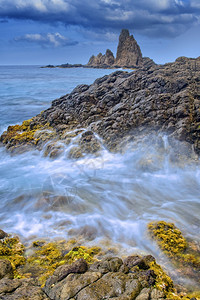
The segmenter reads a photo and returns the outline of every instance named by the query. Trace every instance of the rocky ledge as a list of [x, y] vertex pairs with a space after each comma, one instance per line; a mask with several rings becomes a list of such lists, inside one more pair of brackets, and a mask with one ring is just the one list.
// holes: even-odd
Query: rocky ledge
[[[20, 241], [18, 237], [9, 235], [5, 233], [0, 242], [0, 299], [5, 300], [65, 300], [69, 299], [74, 300], [83, 300], [87, 299], [94, 300], [108, 299], [131, 300], [162, 300], [166, 299], [183, 300], [198, 300], [200, 295], [198, 289], [194, 290], [194, 283], [188, 290], [179, 284], [174, 284], [172, 280], [156, 261], [152, 255], [142, 255], [135, 254], [122, 258], [112, 255], [111, 249], [104, 250], [97, 246], [89, 247], [80, 246], [79, 242], [75, 240], [71, 240], [67, 242], [64, 240], [49, 242], [39, 240], [26, 247]], [[200, 257], [199, 247], [198, 243], [187, 240], [183, 237], [180, 231], [171, 223], [167, 223], [163, 221], [151, 223], [148, 225], [149, 237], [155, 239], [160, 247], [169, 256], [174, 266], [178, 267], [177, 272], [181, 274], [181, 278], [185, 275], [199, 283]]]
[[9, 151], [23, 151], [35, 147], [40, 150], [47, 141], [52, 141], [45, 151], [46, 155], [50, 154], [52, 156], [62, 153], [63, 145], [68, 145], [74, 137], [79, 136], [70, 152], [70, 157], [79, 157], [89, 153], [98, 153], [101, 149], [103, 144], [111, 151], [118, 151], [124, 148], [125, 144], [148, 132], [166, 132], [172, 140], [172, 137], [190, 145], [190, 152], [194, 149], [196, 153], [200, 155], [200, 57], [193, 59], [181, 57], [174, 62], [163, 65], [152, 65], [148, 60], [144, 66], [131, 73], [119, 71], [98, 79], [91, 85], [79, 85], [71, 93], [53, 101], [51, 107], [32, 119], [25, 122], [21, 125], [9, 126], [6, 132], [2, 134], [1, 141]]

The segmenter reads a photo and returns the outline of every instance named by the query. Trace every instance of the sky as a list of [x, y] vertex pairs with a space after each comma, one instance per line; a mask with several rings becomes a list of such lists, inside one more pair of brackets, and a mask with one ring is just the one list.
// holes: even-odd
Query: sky
[[32, 65], [36, 64], [41, 65], [52, 64], [56, 65], [64, 63], [79, 63], [86, 64], [92, 54], [96, 55], [100, 52], [105, 53], [106, 49], [110, 49], [116, 55], [118, 40], [121, 29], [125, 28], [134, 36], [141, 48], [142, 54], [151, 58], [157, 63], [173, 62], [178, 56], [196, 57], [200, 56], [200, 0], [87, 0], [0, 0], [0, 65]]

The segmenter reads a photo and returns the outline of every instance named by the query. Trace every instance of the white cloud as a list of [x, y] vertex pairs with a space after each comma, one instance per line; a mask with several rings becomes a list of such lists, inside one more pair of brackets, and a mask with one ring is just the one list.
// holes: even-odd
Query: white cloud
[[200, 9], [200, 1], [198, 0], [191, 0], [191, 7], [195, 8]]
[[69, 10], [69, 6], [67, 2], [63, 0], [0, 0], [0, 4], [1, 10], [6, 10], [10, 8], [17, 9], [18, 11], [32, 8], [32, 9], [37, 11], [41, 13], [56, 12], [65, 12]]
[[[111, 0], [0, 0], [0, 18], [31, 20], [38, 22], [40, 24], [45, 22], [53, 25], [61, 23], [67, 26], [75, 26], [80, 27], [84, 30], [89, 30], [95, 32], [101, 32], [105, 33], [111, 31], [115, 33], [120, 31], [123, 28], [127, 28], [131, 31], [138, 32], [145, 34], [150, 31], [155, 36], [161, 36], [165, 37], [176, 36], [181, 34], [192, 26], [196, 25], [200, 19], [200, 0]], [[60, 43], [61, 38], [53, 36], [49, 36], [49, 43], [56, 45]]]
[[41, 45], [45, 47], [58, 47], [69, 46], [77, 44], [77, 42], [73, 41], [72, 41], [66, 37], [62, 36], [61, 34], [57, 32], [58, 33], [50, 33], [44, 34], [46, 35], [35, 33], [37, 34], [26, 34], [23, 36], [17, 37], [16, 36], [15, 41], [22, 41], [36, 43]]

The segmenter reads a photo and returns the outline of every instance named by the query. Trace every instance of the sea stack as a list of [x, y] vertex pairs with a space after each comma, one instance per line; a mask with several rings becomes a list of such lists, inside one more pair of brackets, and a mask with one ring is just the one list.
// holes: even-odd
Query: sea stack
[[136, 68], [142, 65], [143, 61], [142, 54], [139, 46], [133, 36], [134, 35], [129, 35], [129, 31], [126, 29], [122, 29], [121, 33], [119, 37], [119, 43], [118, 43], [116, 59], [115, 58], [111, 50], [107, 49], [105, 54], [100, 53], [96, 56], [92, 55], [86, 67], [97, 68], [114, 68], [118, 67], [127, 68]]
[[134, 35], [129, 35], [129, 31], [126, 29], [122, 29], [121, 33], [119, 37], [119, 41], [118, 45], [116, 58], [115, 63], [115, 65], [122, 67], [136, 67], [142, 64], [142, 55], [141, 50], [139, 46], [133, 36]]

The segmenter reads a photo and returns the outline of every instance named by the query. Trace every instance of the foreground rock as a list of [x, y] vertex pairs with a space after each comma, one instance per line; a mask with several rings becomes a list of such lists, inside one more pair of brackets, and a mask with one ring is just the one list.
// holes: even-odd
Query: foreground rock
[[[73, 240], [69, 241], [62, 240], [54, 242], [46, 242], [41, 240], [35, 241], [26, 248], [20, 243], [19, 238], [10, 236], [0, 242], [0, 299], [5, 300], [17, 299], [24, 300], [44, 300], [49, 299], [54, 300], [65, 300], [70, 299], [81, 300], [88, 299], [95, 300], [108, 299], [131, 300], [158, 300], [167, 299], [186, 300], [190, 299], [195, 300], [194, 295], [187, 295], [187, 290], [180, 286], [175, 286], [172, 280], [156, 262], [154, 257], [150, 255], [141, 256], [136, 254], [123, 258], [110, 255], [110, 250], [103, 250], [97, 246], [89, 247], [80, 246], [78, 241]], [[162, 250], [168, 249], [174, 253], [178, 253], [181, 257], [190, 259], [187, 252], [183, 257], [181, 250], [185, 247], [186, 241], [181, 235], [180, 231], [170, 224], [161, 221], [149, 225], [149, 230], [159, 237], [158, 241], [162, 246], [164, 240], [166, 245]], [[196, 263], [194, 272], [198, 275], [200, 266]], [[167, 235], [169, 228], [174, 229], [170, 234], [170, 239], [167, 241]], [[193, 256], [198, 260], [198, 251], [193, 249]], [[178, 235], [178, 242], [173, 241], [174, 235]], [[198, 289], [195, 295], [199, 295]]]
[[[42, 145], [49, 140], [62, 141], [65, 145], [70, 143], [75, 136], [84, 133], [85, 136], [76, 139], [76, 152], [80, 158], [87, 150], [87, 153], [97, 153], [101, 148], [102, 143], [112, 151], [120, 150], [120, 146], [134, 139], [139, 135], [143, 135], [150, 131], [158, 132], [165, 132], [170, 136], [190, 144], [199, 155], [200, 153], [200, 103], [199, 99], [200, 91], [200, 57], [196, 59], [191, 59], [183, 57], [177, 59], [174, 63], [170, 63], [160, 66], [155, 66], [147, 61], [145, 66], [135, 71], [130, 73], [119, 71], [98, 79], [91, 85], [81, 85], [76, 87], [71, 93], [64, 96], [59, 99], [54, 100], [51, 107], [23, 125], [10, 126], [7, 131], [2, 134], [1, 141], [7, 148], [12, 150], [29, 146], [33, 146], [41, 149]], [[96, 134], [100, 136], [101, 140], [96, 138]], [[88, 134], [84, 128], [88, 128]]]
[[[155, 263], [155, 259], [151, 256], [140, 257], [138, 256], [130, 256], [125, 259], [124, 262], [118, 257], [109, 257], [95, 263], [87, 267], [85, 262], [82, 258], [69, 267], [64, 265], [58, 268], [54, 273], [47, 281], [44, 288], [45, 293], [52, 299], [81, 299], [79, 300], [88, 299], [94, 300], [101, 299], [150, 299], [160, 299], [171, 293], [175, 292], [171, 279], [162, 272], [159, 266]], [[159, 276], [157, 272], [160, 272]]]

